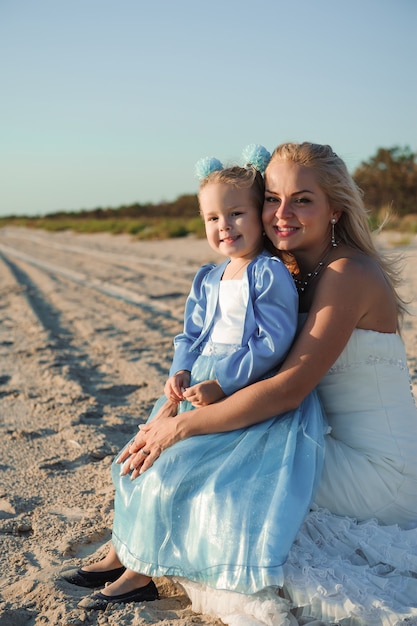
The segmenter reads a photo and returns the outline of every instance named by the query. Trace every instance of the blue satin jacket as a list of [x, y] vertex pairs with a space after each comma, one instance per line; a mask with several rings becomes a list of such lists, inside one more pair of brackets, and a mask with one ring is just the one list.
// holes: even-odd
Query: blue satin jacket
[[[215, 368], [216, 379], [227, 396], [245, 386], [260, 379], [273, 370], [282, 362], [288, 351], [294, 338], [297, 326], [298, 306], [298, 295], [292, 278], [286, 267], [279, 259], [263, 252], [249, 264], [242, 279], [243, 283], [243, 292], [246, 303], [246, 313], [241, 348], [217, 361]], [[219, 284], [229, 260], [219, 265], [210, 264], [202, 266], [196, 274], [185, 307], [183, 332], [174, 338], [175, 351], [170, 372], [170, 376], [181, 370], [192, 370], [193, 364], [201, 352], [202, 346], [208, 339], [212, 328], [218, 300]]]

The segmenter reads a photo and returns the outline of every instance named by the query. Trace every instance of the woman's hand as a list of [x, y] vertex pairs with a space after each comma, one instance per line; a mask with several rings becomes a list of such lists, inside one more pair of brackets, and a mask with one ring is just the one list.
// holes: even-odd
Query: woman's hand
[[174, 419], [177, 414], [177, 404], [167, 400], [149, 424], [139, 425], [139, 431], [134, 439], [122, 452], [116, 463], [124, 463], [121, 471], [121, 475], [128, 475], [131, 471], [131, 478], [132, 480], [151, 467], [155, 461], [160, 455], [164, 449], [168, 448], [181, 438], [179, 435], [176, 420]]

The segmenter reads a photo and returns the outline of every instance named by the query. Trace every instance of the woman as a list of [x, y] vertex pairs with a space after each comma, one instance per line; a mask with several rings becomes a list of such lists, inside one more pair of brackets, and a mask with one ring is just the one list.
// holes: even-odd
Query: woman
[[[193, 436], [245, 428], [297, 407], [316, 386], [332, 431], [327, 435], [324, 465], [313, 511], [309, 513], [295, 540], [284, 568], [284, 581], [281, 592], [291, 604], [296, 615], [313, 615], [317, 619], [337, 620], [352, 617], [355, 624], [393, 624], [400, 617], [417, 616], [417, 414], [410, 388], [404, 348], [396, 330], [404, 307], [395, 290], [395, 269], [382, 259], [373, 245], [361, 196], [341, 159], [327, 146], [306, 143], [281, 145], [275, 150], [265, 173], [266, 191], [263, 218], [265, 232], [291, 268], [299, 292], [302, 329], [278, 374], [241, 390], [218, 403], [172, 417], [169, 405], [139, 432], [133, 445], [121, 458], [138, 471], [146, 472], [164, 451], [175, 443]], [[229, 595], [183, 581], [195, 609], [220, 615], [227, 624], [239, 624], [238, 612], [250, 613], [256, 596]], [[275, 599], [273, 624], [286, 623], [278, 620], [279, 599]], [[120, 564], [113, 554], [105, 564], [108, 569]], [[266, 616], [257, 623], [269, 623]]]

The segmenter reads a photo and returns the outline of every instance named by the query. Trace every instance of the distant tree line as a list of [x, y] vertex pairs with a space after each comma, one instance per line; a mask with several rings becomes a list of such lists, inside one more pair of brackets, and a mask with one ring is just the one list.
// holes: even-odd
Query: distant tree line
[[68, 217], [91, 219], [113, 219], [117, 218], [126, 219], [151, 218], [179, 218], [183, 217], [188, 219], [198, 217], [199, 213], [199, 209], [197, 195], [193, 194], [179, 196], [175, 201], [169, 202], [163, 202], [156, 204], [148, 203], [142, 204], [138, 203], [134, 203], [130, 205], [123, 205], [117, 208], [103, 208], [99, 207], [91, 210], [68, 211], [64, 211], [48, 214], [49, 219]]
[[[391, 148], [379, 148], [374, 156], [360, 164], [353, 173], [353, 178], [364, 193], [365, 204], [372, 217], [376, 217], [383, 211], [387, 210], [392, 214], [401, 218], [409, 214], [417, 214], [417, 155], [407, 147], [395, 146]], [[132, 221], [147, 223], [151, 221], [175, 220], [183, 224], [194, 219], [194, 224], [182, 227], [187, 232], [187, 228], [191, 228], [191, 232], [203, 232], [197, 223], [199, 214], [198, 199], [196, 194], [185, 194], [170, 202], [162, 202], [158, 204], [146, 203], [135, 203], [114, 208], [105, 208], [99, 207], [91, 210], [61, 211], [50, 214], [43, 218], [24, 218], [28, 222], [34, 221], [34, 227], [47, 220], [56, 223], [71, 220], [72, 223], [77, 222], [87, 228], [87, 221], [98, 223], [119, 222], [121, 229], [123, 224]], [[0, 225], [2, 224], [5, 218], [0, 218]], [[133, 233], [138, 227], [133, 227]]]
[[375, 156], [360, 164], [353, 173], [353, 177], [358, 186], [363, 190], [365, 204], [372, 214], [377, 214], [387, 209], [397, 216], [402, 217], [411, 213], [417, 213], [417, 155], [411, 151], [409, 147], [402, 148], [398, 146], [390, 148], [379, 148]]
[[[417, 154], [412, 152], [409, 147], [394, 146], [390, 148], [379, 148], [374, 156], [360, 164], [353, 173], [354, 180], [364, 193], [365, 204], [370, 213], [375, 215], [388, 209], [397, 216], [401, 217], [410, 213], [417, 213]], [[199, 211], [197, 195], [193, 194], [179, 196], [175, 201], [156, 204], [148, 203], [144, 204], [136, 203], [116, 208], [98, 208], [91, 210], [51, 214], [49, 217], [73, 216], [83, 218], [105, 219], [126, 218], [130, 219], [145, 218], [185, 218], [189, 219], [198, 216]]]

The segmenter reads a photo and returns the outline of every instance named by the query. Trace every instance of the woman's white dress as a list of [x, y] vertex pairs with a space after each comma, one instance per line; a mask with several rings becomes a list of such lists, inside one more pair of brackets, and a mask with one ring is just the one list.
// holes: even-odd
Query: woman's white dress
[[397, 335], [356, 329], [342, 354], [318, 386], [318, 391], [332, 431], [326, 436], [324, 468], [313, 508], [307, 516], [290, 550], [284, 569], [284, 584], [279, 597], [272, 587], [251, 595], [225, 593], [186, 581], [182, 582], [192, 600], [194, 610], [217, 615], [230, 626], [281, 626], [298, 623], [295, 618], [307, 617], [354, 626], [393, 626], [397, 624], [417, 624], [417, 412], [410, 386], [410, 380], [403, 343]]

